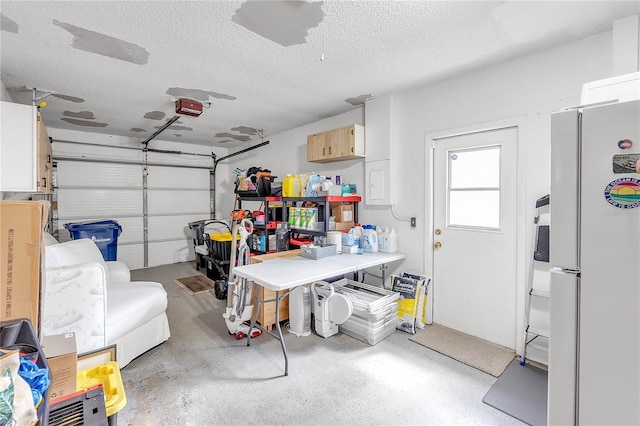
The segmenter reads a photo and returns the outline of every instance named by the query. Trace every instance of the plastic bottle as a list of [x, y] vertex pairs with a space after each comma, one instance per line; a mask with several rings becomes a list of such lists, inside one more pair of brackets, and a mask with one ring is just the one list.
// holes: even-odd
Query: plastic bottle
[[288, 174], [283, 180], [283, 184], [282, 191], [284, 197], [301, 197], [301, 179], [295, 174]]
[[276, 230], [276, 251], [279, 252], [283, 251], [287, 251], [289, 247], [289, 224], [286, 222], [282, 222]]
[[361, 241], [361, 247], [363, 251], [375, 253], [379, 250], [377, 234], [376, 230], [374, 229], [372, 225], [364, 225], [362, 230], [363, 234]]
[[389, 253], [393, 253], [397, 252], [398, 248], [398, 236], [396, 233], [394, 228], [391, 228], [391, 230], [388, 235], [388, 243], [387, 252]]
[[379, 252], [386, 252], [388, 247], [388, 237], [389, 231], [388, 229], [383, 227], [382, 227], [377, 228], [377, 229]]
[[359, 226], [354, 226], [350, 229], [349, 234], [353, 235], [353, 245], [357, 246], [361, 248], [362, 234], [362, 228]]

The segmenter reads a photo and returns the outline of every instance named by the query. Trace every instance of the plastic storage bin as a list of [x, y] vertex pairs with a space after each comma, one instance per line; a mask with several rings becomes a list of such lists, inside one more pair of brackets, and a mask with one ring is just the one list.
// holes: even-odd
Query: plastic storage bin
[[332, 256], [337, 254], [337, 249], [336, 245], [327, 245], [321, 247], [313, 248], [305, 247], [301, 247], [301, 257], [316, 260], [326, 257]]
[[397, 320], [397, 312], [394, 317], [394, 318], [372, 322], [357, 316], [354, 314], [342, 324], [339, 325], [339, 331], [350, 336], [362, 341], [366, 342], [371, 345], [374, 345], [395, 332]]
[[230, 232], [223, 232], [219, 233], [215, 233], [209, 234], [209, 238], [208, 242], [209, 246], [209, 252], [210, 256], [220, 261], [226, 261], [230, 260], [232, 240], [232, 236]]
[[98, 385], [102, 385], [104, 393], [106, 414], [110, 424], [117, 424], [117, 413], [125, 406], [127, 402], [119, 367], [116, 361], [111, 361], [86, 369], [78, 371], [77, 378], [77, 387], [81, 390], [88, 390]]
[[346, 279], [334, 283], [335, 291], [346, 296], [351, 300], [353, 307], [353, 314], [344, 323], [339, 325], [339, 331], [350, 336], [374, 345], [390, 335], [396, 330], [399, 294], [390, 290]]
[[[41, 347], [35, 331], [32, 326], [31, 322], [27, 319], [18, 319], [0, 322], [0, 346], [4, 348], [20, 345], [26, 345], [37, 348], [38, 354], [36, 364], [38, 367], [49, 370], [50, 369], [45, 355]], [[37, 407], [37, 415], [40, 421], [40, 426], [47, 426], [49, 417], [49, 389], [47, 389], [43, 395], [42, 401]], [[49, 372], [49, 378], [51, 381], [51, 373]]]
[[63, 226], [70, 232], [72, 239], [88, 238], [95, 242], [100, 250], [105, 261], [113, 261], [117, 260], [117, 244], [118, 238], [122, 231], [122, 227], [115, 221], [109, 219], [104, 221], [74, 223], [68, 223]]

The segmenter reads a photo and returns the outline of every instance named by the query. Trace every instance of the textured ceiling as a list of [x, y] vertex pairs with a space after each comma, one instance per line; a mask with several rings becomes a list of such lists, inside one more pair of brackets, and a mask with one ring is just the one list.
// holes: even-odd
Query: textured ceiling
[[175, 115], [174, 101], [179, 98], [196, 99], [208, 106], [199, 118], [182, 116], [159, 137], [165, 140], [228, 147], [242, 147], [283, 131], [352, 109], [368, 98], [410, 89], [608, 30], [616, 19], [640, 13], [639, 1], [326, 1], [322, 2], [282, 1], [4, 1], [0, 2], [1, 19], [1, 79], [15, 102], [30, 103], [33, 94], [27, 87], [54, 94], [45, 98], [48, 105], [42, 111], [47, 126], [134, 137], [144, 140]]

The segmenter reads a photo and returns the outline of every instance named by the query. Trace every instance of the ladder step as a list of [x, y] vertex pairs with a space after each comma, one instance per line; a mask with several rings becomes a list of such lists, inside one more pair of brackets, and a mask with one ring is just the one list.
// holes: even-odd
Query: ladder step
[[548, 330], [533, 326], [529, 325], [527, 328], [527, 333], [532, 334], [543, 337], [548, 338], [549, 333]]
[[528, 345], [529, 350], [536, 350], [543, 353], [548, 353], [548, 347], [541, 344], [537, 344], [534, 342], [533, 342]]
[[540, 290], [532, 289], [530, 293], [530, 295], [543, 298], [547, 298], [547, 300], [550, 296], [550, 294], [548, 291], [544, 291]]

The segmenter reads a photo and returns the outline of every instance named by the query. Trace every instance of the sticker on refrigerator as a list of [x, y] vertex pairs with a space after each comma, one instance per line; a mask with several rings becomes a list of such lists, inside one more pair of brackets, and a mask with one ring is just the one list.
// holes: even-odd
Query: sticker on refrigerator
[[604, 191], [604, 196], [608, 203], [617, 208], [625, 209], [640, 208], [640, 180], [635, 178], [628, 177], [617, 179], [608, 184]]
[[612, 161], [614, 174], [635, 173], [640, 173], [640, 154], [620, 154], [618, 155], [614, 155]]
[[632, 147], [633, 146], [633, 142], [632, 141], [628, 139], [623, 139], [625, 140], [620, 140], [618, 143], [618, 147], [621, 149], [628, 149]]

